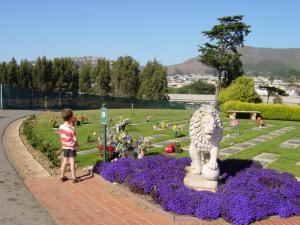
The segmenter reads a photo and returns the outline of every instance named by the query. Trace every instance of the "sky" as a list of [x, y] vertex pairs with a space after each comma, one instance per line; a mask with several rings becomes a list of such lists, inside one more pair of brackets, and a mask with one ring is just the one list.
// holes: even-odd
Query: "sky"
[[198, 47], [207, 41], [201, 32], [208, 30], [218, 23], [217, 18], [225, 16], [238, 15], [244, 15], [244, 23], [251, 25], [251, 32], [246, 38], [245, 45], [257, 47], [286, 48], [300, 48], [300, 19], [299, 15], [300, 9], [300, 0], [177, 0], [47, 0], [0, 0], [0, 61], [7, 61], [14, 57], [18, 60], [25, 59], [33, 60], [40, 56], [45, 56], [49, 58], [72, 56], [101, 56], [113, 60], [120, 56], [130, 55], [143, 65], [149, 60], [156, 59], [165, 65], [180, 63], [190, 58], [198, 55]]

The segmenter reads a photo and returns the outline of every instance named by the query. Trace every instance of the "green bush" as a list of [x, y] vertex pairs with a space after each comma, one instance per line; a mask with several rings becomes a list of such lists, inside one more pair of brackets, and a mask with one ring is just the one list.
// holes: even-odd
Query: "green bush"
[[219, 102], [222, 104], [227, 101], [235, 101], [248, 102], [261, 103], [262, 101], [260, 97], [256, 92], [254, 86], [254, 82], [252, 78], [250, 77], [245, 76], [241, 76], [234, 80], [231, 85], [227, 88], [221, 90], [218, 97]]
[[59, 166], [60, 162], [58, 158], [59, 153], [60, 155], [60, 150], [53, 146], [49, 141], [42, 137], [38, 135], [35, 131], [34, 126], [36, 119], [35, 115], [33, 115], [28, 118], [28, 119], [24, 121], [23, 125], [22, 134], [24, 134], [31, 146], [35, 149], [40, 151], [46, 155], [52, 165], [52, 166], [56, 167]]
[[228, 101], [221, 106], [221, 111], [226, 112], [229, 110], [250, 111], [260, 111], [263, 118], [266, 119], [274, 120], [293, 121], [300, 121], [300, 106], [296, 106], [280, 104], [265, 104], [247, 103], [235, 101]]

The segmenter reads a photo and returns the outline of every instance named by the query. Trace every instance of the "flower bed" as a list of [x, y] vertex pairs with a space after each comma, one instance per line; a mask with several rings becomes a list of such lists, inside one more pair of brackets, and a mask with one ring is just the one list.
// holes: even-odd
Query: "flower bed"
[[275, 171], [267, 169], [263, 169], [259, 166], [248, 161], [232, 160], [220, 161], [220, 169], [223, 176], [222, 183], [216, 193], [204, 191], [196, 191], [186, 187], [183, 183], [183, 179], [185, 175], [185, 167], [190, 165], [190, 158], [185, 158], [177, 159], [164, 156], [150, 156], [139, 160], [135, 160], [130, 158], [124, 158], [112, 163], [100, 163], [95, 167], [99, 174], [107, 180], [111, 182], [116, 182], [126, 184], [132, 192], [151, 195], [154, 200], [165, 210], [174, 212], [181, 215], [188, 215], [195, 216], [201, 219], [216, 219], [221, 217], [230, 222], [237, 225], [244, 225], [267, 217], [271, 215], [278, 215], [284, 218], [294, 215], [300, 214], [300, 184], [291, 174], [280, 174]]

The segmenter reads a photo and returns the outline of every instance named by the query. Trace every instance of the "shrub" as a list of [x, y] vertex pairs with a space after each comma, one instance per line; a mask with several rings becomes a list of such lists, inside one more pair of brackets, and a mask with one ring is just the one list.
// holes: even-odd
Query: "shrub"
[[230, 110], [251, 111], [260, 111], [263, 118], [266, 119], [274, 120], [293, 121], [299, 121], [300, 119], [300, 106], [296, 106], [280, 104], [262, 104], [248, 103], [233, 101], [228, 101], [221, 106], [222, 111], [226, 113], [226, 111]]
[[59, 166], [60, 162], [58, 158], [59, 153], [60, 155], [60, 150], [54, 146], [47, 140], [36, 133], [34, 127], [36, 121], [36, 117], [33, 115], [28, 118], [28, 119], [24, 121], [23, 125], [22, 134], [24, 134], [31, 146], [35, 149], [40, 151], [46, 155], [52, 165], [52, 166], [56, 167]]
[[269, 169], [263, 169], [258, 165], [252, 163], [252, 161], [234, 162], [232, 159], [219, 162], [224, 184], [220, 185], [216, 193], [205, 191], [197, 191], [189, 188], [184, 185], [183, 180], [185, 176], [185, 167], [191, 164], [190, 158], [186, 158], [176, 159], [171, 157], [161, 156], [151, 156], [136, 160], [128, 158], [122, 159], [112, 163], [99, 163], [94, 167], [107, 181], [114, 182], [123, 183], [128, 186], [132, 192], [143, 194], [150, 194], [156, 203], [160, 204], [163, 209], [174, 212], [181, 215], [189, 215], [196, 216], [201, 219], [215, 219], [222, 217], [235, 225], [246, 225], [258, 220], [260, 220], [272, 215], [278, 215], [283, 218], [295, 215], [300, 214], [300, 183], [291, 175], [286, 173], [282, 174]]
[[220, 103], [222, 104], [227, 101], [236, 101], [249, 102], [260, 103], [263, 101], [262, 100], [256, 92], [254, 86], [254, 82], [252, 78], [244, 76], [241, 76], [234, 80], [231, 85], [227, 88], [221, 90], [218, 97]]

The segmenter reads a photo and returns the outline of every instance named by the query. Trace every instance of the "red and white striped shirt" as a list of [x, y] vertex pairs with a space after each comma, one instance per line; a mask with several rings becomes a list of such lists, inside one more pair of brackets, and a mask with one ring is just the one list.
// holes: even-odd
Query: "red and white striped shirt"
[[62, 148], [65, 149], [69, 149], [74, 150], [78, 147], [77, 142], [76, 136], [76, 132], [73, 126], [71, 125], [66, 122], [62, 124], [61, 124], [59, 128], [59, 132], [62, 145]]

